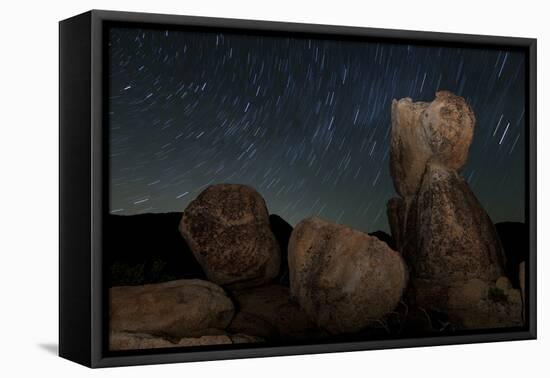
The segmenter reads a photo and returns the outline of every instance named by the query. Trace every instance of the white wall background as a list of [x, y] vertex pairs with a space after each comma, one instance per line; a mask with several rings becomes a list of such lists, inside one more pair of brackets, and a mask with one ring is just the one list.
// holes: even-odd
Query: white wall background
[[[162, 0], [60, 1], [55, 2], [18, 0], [2, 2], [0, 29], [0, 345], [0, 377], [35, 376], [78, 377], [84, 376], [181, 377], [332, 377], [336, 376], [457, 377], [542, 377], [550, 373], [550, 330], [545, 318], [549, 312], [548, 290], [550, 269], [546, 253], [549, 249], [550, 173], [546, 168], [550, 162], [550, 129], [546, 128], [549, 83], [550, 20], [546, 2], [541, 0], [499, 1], [464, 0], [459, 1], [395, 0], [329, 1], [271, 0], [267, 1], [225, 0], [166, 1]], [[538, 38], [538, 112], [539, 278], [539, 340], [531, 341], [332, 354], [94, 370], [86, 369], [56, 356], [57, 341], [58, 155], [58, 21], [92, 8], [252, 19], [450, 32], [534, 37]]]

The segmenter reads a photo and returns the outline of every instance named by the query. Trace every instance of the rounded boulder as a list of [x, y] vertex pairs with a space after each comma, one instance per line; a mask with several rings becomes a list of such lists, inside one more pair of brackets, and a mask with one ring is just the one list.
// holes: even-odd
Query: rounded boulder
[[205, 272], [209, 280], [220, 285], [236, 288], [258, 286], [269, 282], [278, 275], [280, 268], [280, 249], [276, 239], [271, 230], [268, 211], [264, 200], [259, 193], [252, 188], [244, 185], [230, 184], [218, 184], [206, 188], [184, 211], [179, 228], [181, 234], [191, 249], [195, 257]]
[[289, 262], [291, 294], [310, 318], [319, 326], [334, 334], [360, 331], [373, 321], [381, 318], [393, 310], [400, 300], [407, 283], [408, 275], [406, 266], [401, 256], [377, 238], [345, 226], [330, 223], [314, 216], [303, 221], [296, 226], [291, 236], [289, 247]]

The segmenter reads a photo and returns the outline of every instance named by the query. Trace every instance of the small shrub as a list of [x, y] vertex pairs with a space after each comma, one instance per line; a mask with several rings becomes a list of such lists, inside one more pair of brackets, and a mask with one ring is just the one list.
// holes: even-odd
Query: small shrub
[[499, 288], [495, 287], [493, 287], [489, 289], [488, 296], [489, 299], [495, 302], [506, 302], [508, 298], [504, 291]]

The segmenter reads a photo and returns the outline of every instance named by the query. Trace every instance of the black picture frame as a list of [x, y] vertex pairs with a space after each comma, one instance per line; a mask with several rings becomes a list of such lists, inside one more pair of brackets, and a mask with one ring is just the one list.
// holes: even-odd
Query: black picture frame
[[[536, 339], [536, 305], [536, 39], [365, 28], [212, 18], [93, 10], [60, 22], [59, 27], [59, 80], [60, 168], [59, 281], [59, 356], [90, 367], [102, 367], [273, 356], [473, 343]], [[529, 226], [529, 258], [526, 270], [528, 299], [526, 309], [527, 327], [517, 330], [464, 334], [448, 336], [305, 345], [249, 347], [225, 349], [214, 348], [160, 349], [153, 352], [116, 354], [108, 352], [106, 346], [106, 289], [103, 284], [102, 251], [103, 217], [106, 207], [108, 160], [105, 153], [107, 134], [103, 128], [106, 120], [104, 111], [106, 94], [105, 63], [105, 30], [112, 23], [196, 29], [223, 30], [281, 35], [313, 35], [324, 38], [396, 42], [429, 45], [500, 47], [525, 51], [527, 65], [526, 96], [527, 103], [526, 120], [527, 129], [526, 170], [526, 220]]]

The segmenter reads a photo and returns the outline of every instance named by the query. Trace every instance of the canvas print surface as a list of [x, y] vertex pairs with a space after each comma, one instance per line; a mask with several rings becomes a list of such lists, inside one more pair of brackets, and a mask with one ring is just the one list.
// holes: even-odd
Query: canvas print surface
[[107, 115], [109, 208], [104, 227], [104, 284], [108, 291], [108, 338], [110, 351], [150, 350], [160, 348], [221, 348], [250, 346], [310, 344], [462, 334], [525, 327], [525, 269], [528, 253], [525, 194], [526, 190], [526, 64], [524, 51], [491, 48], [408, 44], [299, 35], [293, 37], [224, 31], [162, 29], [112, 26], [107, 37], [108, 83]]

